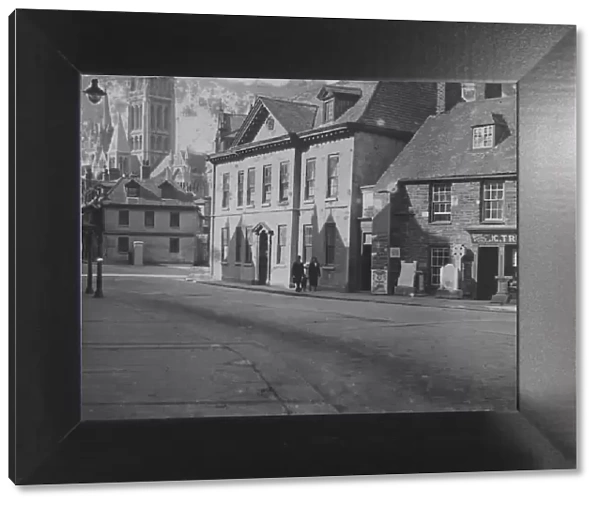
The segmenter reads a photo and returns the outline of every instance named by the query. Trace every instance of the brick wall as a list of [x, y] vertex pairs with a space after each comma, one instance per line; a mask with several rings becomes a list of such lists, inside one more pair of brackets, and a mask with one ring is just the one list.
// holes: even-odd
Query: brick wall
[[[473, 180], [452, 183], [452, 218], [450, 223], [430, 221], [430, 184], [409, 184], [399, 187], [398, 191], [391, 196], [391, 213], [389, 229], [389, 239], [390, 247], [401, 247], [401, 261], [418, 261], [418, 268], [426, 273], [427, 282], [429, 282], [429, 247], [433, 245], [448, 246], [456, 244], [464, 244], [476, 257], [478, 247], [471, 242], [471, 234], [467, 231], [468, 227], [487, 225], [481, 218], [482, 180]], [[492, 226], [517, 227], [517, 190], [516, 179], [505, 181], [505, 189], [504, 222]], [[385, 235], [385, 227], [376, 225], [378, 221], [373, 221], [379, 235]]]

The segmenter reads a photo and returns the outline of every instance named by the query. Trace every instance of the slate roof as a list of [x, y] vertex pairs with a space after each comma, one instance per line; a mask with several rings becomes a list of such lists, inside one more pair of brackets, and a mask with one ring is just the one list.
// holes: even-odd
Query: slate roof
[[235, 132], [240, 129], [246, 117], [246, 115], [240, 114], [235, 114], [225, 113], [228, 119], [229, 127], [230, 132]]
[[309, 129], [313, 127], [317, 110], [317, 106], [310, 104], [266, 97], [260, 97], [261, 101], [269, 111], [288, 133], [294, 133]]
[[[102, 205], [109, 206], [112, 204], [127, 204], [131, 205], [181, 207], [194, 208], [194, 198], [193, 194], [185, 192], [176, 185], [166, 182], [172, 186], [172, 195], [176, 198], [165, 199], [161, 198], [161, 192], [160, 185], [167, 180], [159, 178], [143, 180], [135, 178], [123, 177], [118, 180], [107, 194], [105, 199]], [[130, 201], [131, 197], [127, 197], [126, 185], [133, 181], [140, 186], [140, 194], [135, 204]]]
[[[516, 148], [517, 127], [516, 122], [516, 101], [515, 96], [460, 103], [448, 112], [438, 115], [430, 116], [384, 173], [375, 186], [375, 191], [389, 190], [399, 181], [406, 182], [424, 180], [436, 180], [448, 178], [508, 174], [517, 175], [516, 159], [517, 155]], [[496, 123], [505, 132], [504, 137], [493, 148], [476, 150], [472, 150], [472, 127]]]
[[[232, 147], [224, 153], [235, 152], [237, 148], [250, 146], [255, 143], [251, 141], [242, 144], [242, 140], [251, 136], [258, 126], [264, 119], [267, 109], [288, 133], [295, 133], [301, 136], [310, 134], [313, 130], [317, 131], [350, 123], [360, 124], [384, 130], [414, 134], [425, 120], [436, 111], [437, 83], [366, 81], [340, 81], [334, 84], [311, 90], [290, 100], [263, 97], [259, 97], [248, 115], [244, 124], [236, 136]], [[333, 121], [324, 124], [322, 110], [323, 102], [318, 98], [323, 90], [342, 93], [346, 96], [353, 95], [358, 98], [355, 104]], [[280, 140], [272, 138], [273, 142]]]

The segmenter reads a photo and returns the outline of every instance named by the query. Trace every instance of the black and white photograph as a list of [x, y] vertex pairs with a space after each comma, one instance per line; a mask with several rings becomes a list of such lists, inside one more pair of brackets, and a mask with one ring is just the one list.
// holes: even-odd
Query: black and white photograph
[[82, 416], [89, 420], [182, 417], [512, 410], [516, 402], [516, 327], [518, 279], [516, 83], [480, 82], [342, 81], [83, 76], [81, 123], [82, 274], [88, 296], [82, 298]]
[[[17, 9], [9, 17], [9, 275], [9, 477], [16, 485], [48, 485], [280, 479], [464, 474], [506, 471], [578, 471], [578, 342], [577, 61], [580, 36], [576, 25], [543, 19], [512, 23], [508, 5], [500, 9], [506, 17], [482, 22], [439, 14], [438, 21], [360, 18], [326, 5], [314, 18], [245, 11], [223, 14]], [[444, 496], [462, 499], [448, 481]]]

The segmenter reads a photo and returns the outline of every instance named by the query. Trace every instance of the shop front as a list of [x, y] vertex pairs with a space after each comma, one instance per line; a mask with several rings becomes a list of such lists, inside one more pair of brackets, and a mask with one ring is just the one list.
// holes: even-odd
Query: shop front
[[517, 229], [504, 229], [500, 231], [496, 229], [473, 229], [469, 231], [475, 255], [476, 266], [474, 270], [477, 274], [476, 298], [482, 300], [489, 300], [502, 303], [508, 302], [512, 298], [511, 291], [512, 287], [516, 285], [517, 277]]

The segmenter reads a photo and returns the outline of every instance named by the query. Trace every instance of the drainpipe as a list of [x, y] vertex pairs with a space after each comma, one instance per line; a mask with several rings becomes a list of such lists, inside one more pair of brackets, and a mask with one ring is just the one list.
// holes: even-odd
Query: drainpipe
[[[290, 137], [294, 151], [291, 182], [292, 188], [292, 196], [291, 201], [292, 209], [290, 247], [290, 267], [295, 261], [297, 256], [300, 255], [300, 242], [301, 238], [300, 221], [300, 210], [302, 195], [302, 188], [301, 184], [302, 178], [302, 144], [296, 134], [290, 134]], [[290, 268], [289, 279], [289, 286], [294, 287]]]
[[209, 249], [209, 258], [210, 272], [211, 278], [214, 278], [214, 261], [215, 257], [214, 253], [215, 235], [215, 217], [216, 195], [217, 167], [217, 163], [209, 159], [208, 161], [213, 165], [213, 172], [211, 194], [211, 199], [210, 206], [211, 210], [210, 217], [210, 226]]

